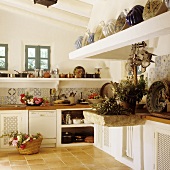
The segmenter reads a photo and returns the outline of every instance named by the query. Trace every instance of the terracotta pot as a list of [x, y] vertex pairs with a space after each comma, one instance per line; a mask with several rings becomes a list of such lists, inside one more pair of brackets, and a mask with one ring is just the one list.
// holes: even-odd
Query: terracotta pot
[[46, 71], [44, 74], [44, 78], [50, 78], [51, 77], [50, 73]]
[[121, 102], [121, 105], [126, 109], [131, 109], [132, 110], [131, 113], [134, 114], [135, 114], [136, 102], [135, 104], [131, 104], [124, 101], [125, 102]]

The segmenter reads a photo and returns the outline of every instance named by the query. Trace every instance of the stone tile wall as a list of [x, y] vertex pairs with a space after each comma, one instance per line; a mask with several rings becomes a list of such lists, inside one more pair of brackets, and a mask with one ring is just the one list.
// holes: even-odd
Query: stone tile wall
[[166, 80], [170, 81], [170, 54], [162, 56], [157, 56], [155, 59], [155, 66], [154, 68], [150, 68], [148, 74], [148, 86], [150, 87], [151, 84], [156, 81], [162, 80]]

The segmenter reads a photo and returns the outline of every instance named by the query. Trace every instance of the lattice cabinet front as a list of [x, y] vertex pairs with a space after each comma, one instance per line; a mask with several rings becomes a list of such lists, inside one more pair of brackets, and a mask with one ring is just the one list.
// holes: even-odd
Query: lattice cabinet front
[[[8, 134], [13, 131], [24, 132], [22, 133], [26, 132], [25, 133], [27, 132], [28, 120], [27, 114], [26, 113], [28, 112], [22, 111], [1, 111], [0, 114], [0, 135], [4, 134]], [[7, 137], [5, 137], [0, 139], [0, 146], [1, 148], [5, 148], [9, 147], [9, 138]]]
[[170, 131], [168, 135], [168, 133], [156, 132], [155, 138], [156, 144], [155, 151], [156, 149], [156, 158], [155, 162], [156, 164], [155, 169], [158, 170], [170, 170]]

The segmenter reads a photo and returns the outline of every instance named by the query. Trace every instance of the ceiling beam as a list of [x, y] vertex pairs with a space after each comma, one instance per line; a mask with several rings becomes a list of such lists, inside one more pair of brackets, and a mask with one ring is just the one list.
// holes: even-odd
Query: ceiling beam
[[[89, 18], [87, 17], [72, 13], [68, 11], [64, 11], [64, 10], [51, 7], [51, 6], [48, 8], [44, 6], [38, 4], [34, 4], [32, 0], [17, 0], [13, 1], [9, 0], [1, 0], [0, 3], [0, 8], [8, 9], [6, 8], [9, 7], [15, 9], [11, 11], [15, 12], [13, 11], [18, 10], [24, 13], [25, 11], [28, 15], [28, 13], [38, 16], [36, 15], [43, 17], [62, 22], [66, 22], [65, 23], [80, 27], [87, 28], [88, 22], [89, 22]], [[69, 0], [71, 1], [73, 0]]]

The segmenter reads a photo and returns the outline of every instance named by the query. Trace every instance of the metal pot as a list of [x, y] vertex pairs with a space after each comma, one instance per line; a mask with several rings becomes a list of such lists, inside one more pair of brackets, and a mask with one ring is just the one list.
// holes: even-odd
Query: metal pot
[[0, 77], [8, 77], [10, 75], [7, 73], [0, 73]]
[[73, 137], [72, 133], [68, 132], [62, 132], [62, 143], [72, 143], [73, 141]]
[[21, 73], [16, 70], [13, 70], [18, 73], [14, 75], [16, 76], [14, 77], [20, 77], [24, 78], [25, 77], [26, 78], [28, 74], [29, 73]]

